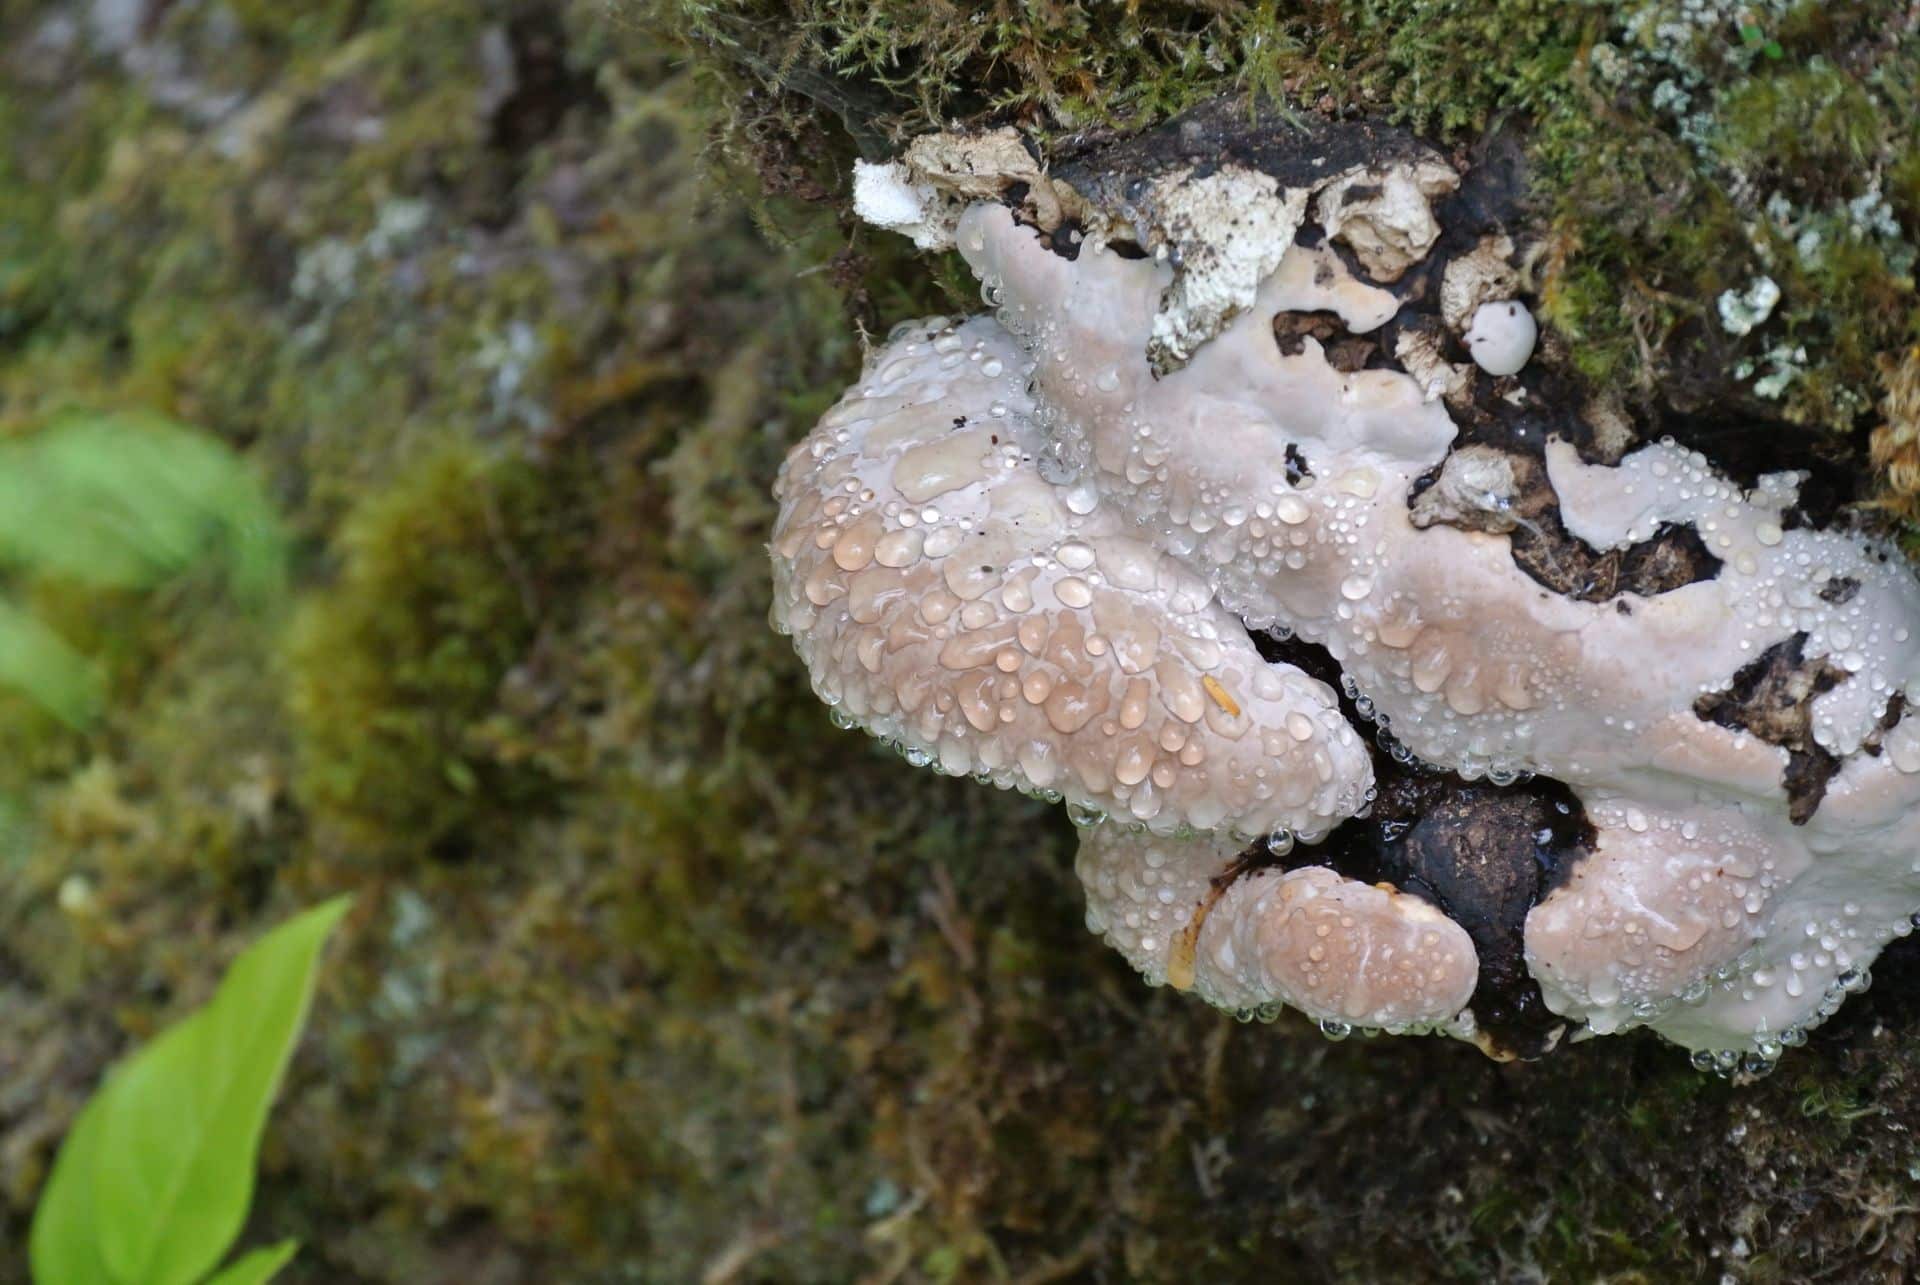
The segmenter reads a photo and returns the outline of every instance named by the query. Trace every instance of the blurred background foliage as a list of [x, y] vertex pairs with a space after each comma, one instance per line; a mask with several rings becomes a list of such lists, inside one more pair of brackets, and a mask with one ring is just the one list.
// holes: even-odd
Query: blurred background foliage
[[[198, 566], [221, 572], [241, 600], [261, 606], [283, 587], [285, 548], [277, 517], [257, 482], [233, 453], [215, 440], [150, 417], [124, 416], [75, 417], [0, 445], [0, 564], [30, 597], [36, 581], [120, 592], [146, 589]], [[96, 718], [104, 695], [100, 669], [28, 608], [0, 598], [0, 682], [74, 729]]]
[[[1347, 6], [1214, 3], [627, 4], [448, 0], [0, 0], [0, 488], [37, 468], [57, 479], [21, 500], [65, 516], [16, 524], [44, 550], [6, 559], [6, 603], [98, 674], [97, 716], [64, 721], [12, 687], [0, 711], [0, 1280], [20, 1279], [26, 1220], [58, 1141], [105, 1063], [206, 998], [227, 959], [271, 922], [335, 892], [356, 894], [267, 1139], [248, 1244], [296, 1236], [306, 1247], [282, 1279], [301, 1282], [1174, 1280], [1901, 1279], [1914, 1252], [1920, 1117], [1913, 950], [1889, 952], [1878, 986], [1759, 1087], [1734, 1090], [1649, 1039], [1611, 1039], [1523, 1068], [1431, 1042], [1329, 1044], [1297, 1021], [1252, 1028], [1142, 987], [1084, 931], [1058, 812], [916, 771], [827, 722], [784, 642], [766, 629], [768, 488], [778, 461], [858, 368], [861, 332], [978, 296], [838, 218], [846, 159], [935, 114], [1004, 112], [1044, 130], [1160, 116], [1214, 89], [1284, 91], [1331, 110], [1372, 104], [1446, 135], [1594, 100], [1575, 72], [1621, 7], [1385, 0]], [[1911, 65], [1913, 17], [1893, 6], [1774, 13], [1755, 52], [1712, 62], [1693, 92], [1795, 124], [1738, 136], [1818, 172], [1858, 153], [1896, 194], [1888, 107]], [[219, 502], [183, 528], [144, 485], [159, 466], [97, 444], [86, 468], [56, 464], [57, 426], [106, 423], [184, 448]], [[1612, 130], [1669, 161], [1594, 209], [1654, 209], [1623, 237], [1682, 235], [1695, 206], [1647, 196], [1678, 174], [1709, 207], [1725, 189], [1671, 124]], [[1909, 281], [1868, 255], [1875, 293], [1784, 284], [1811, 337], [1872, 313], [1856, 364], [1908, 325]], [[1641, 278], [1676, 315], [1754, 269], [1736, 201], [1691, 270]], [[1615, 351], [1643, 358], [1623, 260], [1597, 258], [1588, 298]], [[1782, 91], [1791, 71], [1832, 106], [1742, 87], [1751, 68]], [[82, 532], [120, 551], [78, 556]]]

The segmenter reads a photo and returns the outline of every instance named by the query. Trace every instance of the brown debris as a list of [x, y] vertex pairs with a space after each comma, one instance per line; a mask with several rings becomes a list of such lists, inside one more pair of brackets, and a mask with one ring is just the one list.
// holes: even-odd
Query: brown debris
[[1307, 312], [1284, 312], [1274, 315], [1273, 326], [1276, 340], [1282, 355], [1295, 356], [1304, 351], [1306, 338], [1310, 337], [1320, 344], [1330, 365], [1344, 374], [1364, 369], [1377, 350], [1377, 344], [1371, 339], [1351, 334], [1338, 314], [1323, 309]]

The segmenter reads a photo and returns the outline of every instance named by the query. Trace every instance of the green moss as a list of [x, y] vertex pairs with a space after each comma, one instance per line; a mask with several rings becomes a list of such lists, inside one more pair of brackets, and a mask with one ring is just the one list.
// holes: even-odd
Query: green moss
[[565, 547], [564, 493], [523, 463], [488, 459], [468, 448], [431, 450], [347, 515], [337, 540], [341, 569], [334, 585], [306, 602], [293, 629], [289, 653], [290, 706], [300, 746], [299, 796], [319, 824], [342, 826], [346, 843], [368, 852], [476, 846], [486, 851], [489, 832], [548, 797], [551, 785], [538, 770], [514, 762], [512, 722], [502, 711], [502, 686], [542, 625], [561, 611], [578, 550]]
[[1847, 180], [1858, 166], [1878, 161], [1886, 144], [1887, 121], [1867, 86], [1818, 55], [1804, 65], [1772, 75], [1755, 76], [1728, 87], [1716, 109], [1723, 123], [1712, 143], [1724, 162], [1744, 166], [1761, 157], [1765, 165], [1751, 179], [1782, 190], [1792, 199], [1824, 201], [1850, 185]]
[[[1920, 83], [1920, 39], [1869, 0], [1762, 5], [1735, 22], [1665, 0], [1623, 0], [1578, 8], [1543, 0], [1464, 5], [1447, 0], [1377, 0], [1300, 10], [1263, 2], [1216, 6], [1130, 5], [1120, 14], [1078, 3], [986, 9], [815, 0], [711, 0], [667, 6], [658, 16], [717, 81], [735, 146], [779, 192], [801, 171], [820, 195], [841, 189], [850, 154], [880, 155], [907, 135], [957, 119], [1014, 121], [1043, 138], [1091, 125], [1137, 130], [1217, 94], [1267, 95], [1285, 108], [1385, 116], [1452, 143], [1498, 130], [1522, 139], [1551, 241], [1539, 283], [1548, 319], [1570, 340], [1579, 369], [1636, 397], [1657, 415], [1660, 389], [1719, 384], [1742, 392], [1715, 397], [1715, 412], [1853, 435], [1868, 426], [1876, 393], [1875, 355], [1901, 349], [1914, 329], [1915, 86]], [[1715, 299], [1770, 274], [1786, 291], [1775, 322], [1741, 338], [1720, 327]]]

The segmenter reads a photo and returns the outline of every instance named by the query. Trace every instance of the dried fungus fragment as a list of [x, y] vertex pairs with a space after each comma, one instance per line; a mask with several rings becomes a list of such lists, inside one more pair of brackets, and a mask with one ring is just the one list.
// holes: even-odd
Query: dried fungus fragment
[[1347, 173], [1318, 191], [1315, 207], [1316, 218], [1329, 239], [1348, 245], [1370, 278], [1383, 284], [1398, 281], [1408, 269], [1425, 257], [1440, 237], [1441, 229], [1432, 209], [1433, 202], [1457, 189], [1461, 177], [1451, 166], [1437, 159], [1406, 164], [1365, 168]]

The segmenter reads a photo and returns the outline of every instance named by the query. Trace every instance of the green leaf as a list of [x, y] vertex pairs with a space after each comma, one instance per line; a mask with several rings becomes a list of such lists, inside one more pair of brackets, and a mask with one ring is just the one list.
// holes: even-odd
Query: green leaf
[[289, 1239], [276, 1245], [252, 1251], [207, 1281], [204, 1285], [263, 1285], [293, 1257], [299, 1247], [297, 1241]]
[[211, 553], [219, 556], [235, 589], [246, 595], [264, 596], [279, 588], [286, 540], [267, 496], [239, 457], [216, 439], [151, 416], [121, 414], [70, 418], [32, 436], [0, 443], [0, 559], [32, 571], [67, 576], [90, 584], [126, 588], [148, 586]]
[[92, 1172], [99, 1147], [105, 1090], [82, 1108], [60, 1150], [31, 1226], [29, 1252], [33, 1278], [42, 1285], [116, 1285], [99, 1253], [93, 1186], [86, 1176]]
[[[242, 459], [217, 439], [149, 415], [120, 414], [69, 418], [31, 436], [0, 440], [0, 565], [119, 590], [146, 587], [204, 561], [218, 565], [237, 594], [254, 601], [274, 598], [284, 587], [286, 536], [269, 499]], [[103, 689], [97, 670], [53, 631], [26, 612], [0, 602], [0, 684], [15, 687], [71, 726], [85, 725], [98, 711]]]
[[[237, 957], [210, 1003], [165, 1031], [110, 1074], [62, 1151], [33, 1230], [33, 1269], [41, 1285], [105, 1281], [120, 1285], [192, 1285], [225, 1254], [244, 1222], [252, 1196], [255, 1164], [268, 1110], [305, 1018], [320, 949], [350, 903], [341, 897], [295, 916]], [[105, 1267], [91, 1276], [76, 1274], [94, 1260]]]
[[98, 712], [103, 696], [101, 677], [96, 666], [33, 615], [0, 599], [0, 684], [15, 688], [70, 726], [82, 726]]

